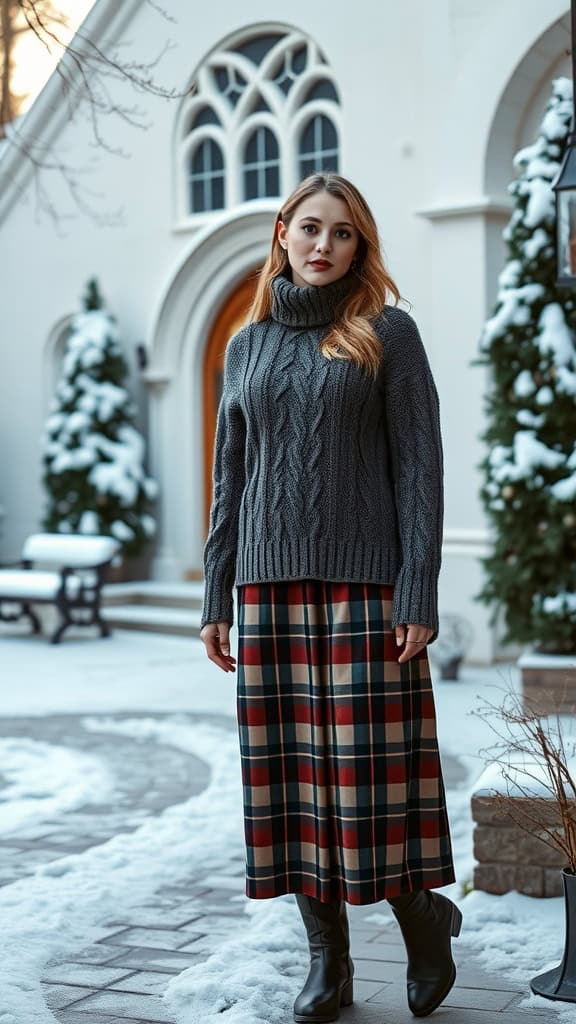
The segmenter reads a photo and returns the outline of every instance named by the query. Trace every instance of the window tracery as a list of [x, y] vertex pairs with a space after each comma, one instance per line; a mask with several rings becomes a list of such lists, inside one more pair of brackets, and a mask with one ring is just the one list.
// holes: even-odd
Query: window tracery
[[300, 179], [315, 170], [338, 170], [340, 147], [340, 100], [333, 74], [318, 45], [298, 31], [272, 30], [246, 33], [211, 54], [200, 67], [195, 78], [195, 87], [181, 109], [179, 124], [179, 215], [187, 219], [260, 198], [280, 196], [292, 190]]

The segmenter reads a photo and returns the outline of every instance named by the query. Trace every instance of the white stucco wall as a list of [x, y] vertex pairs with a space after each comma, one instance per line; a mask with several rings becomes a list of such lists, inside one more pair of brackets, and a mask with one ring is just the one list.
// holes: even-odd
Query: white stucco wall
[[[492, 303], [503, 254], [501, 231], [507, 220], [505, 186], [512, 176], [511, 155], [529, 140], [549, 91], [550, 69], [566, 71], [562, 45], [567, 29], [553, 26], [570, 8], [558, 0], [437, 0], [406, 0], [404, 4], [377, 5], [371, 0], [356, 0], [353, 16], [298, 0], [287, 6], [256, 0], [239, 7], [228, 0], [198, 12], [183, 0], [170, 0], [166, 7], [178, 19], [177, 27], [166, 25], [148, 5], [141, 5], [124, 31], [135, 54], [151, 59], [168, 36], [177, 43], [155, 72], [164, 85], [185, 88], [202, 58], [228, 34], [249, 25], [296, 27], [316, 39], [335, 72], [342, 101], [343, 135], [340, 170], [361, 188], [377, 216], [388, 264], [420, 327], [440, 392], [446, 456], [445, 554], [440, 584], [440, 609], [463, 611], [476, 625], [473, 658], [490, 659], [496, 652], [496, 640], [487, 627], [488, 611], [471, 600], [482, 579], [477, 558], [486, 546], [486, 525], [477, 492], [486, 372], [470, 367], [481, 325]], [[16, 558], [25, 535], [38, 527], [43, 503], [39, 439], [46, 414], [51, 334], [58, 322], [76, 309], [87, 278], [97, 275], [108, 304], [118, 319], [133, 370], [132, 387], [137, 398], [150, 397], [151, 471], [162, 480], [165, 496], [156, 569], [158, 575], [178, 575], [189, 565], [201, 566], [202, 516], [201, 359], [206, 332], [220, 302], [217, 286], [198, 304], [195, 231], [174, 226], [172, 144], [178, 104], [122, 90], [124, 102], [144, 104], [153, 126], [146, 132], [128, 128], [119, 118], [102, 122], [108, 144], [130, 151], [127, 160], [101, 153], [86, 183], [106, 198], [95, 204], [107, 212], [123, 207], [123, 226], [97, 226], [86, 215], [62, 222], [60, 235], [48, 220], [36, 221], [32, 185], [0, 222], [1, 308], [0, 443], [5, 454], [0, 467], [0, 502], [6, 511], [0, 558]], [[254, 246], [235, 261], [217, 263], [212, 280], [226, 289], [265, 252], [259, 250], [275, 205], [268, 201], [254, 230]], [[92, 158], [90, 127], [86, 123], [66, 124], [55, 140], [57, 151], [84, 167]], [[239, 243], [229, 210], [214, 218], [213, 254], [220, 260], [225, 229]], [[150, 347], [153, 384], [144, 385], [135, 366], [134, 345], [142, 340]], [[44, 178], [53, 199], [62, 212], [72, 208], [61, 183]], [[180, 304], [178, 316], [165, 306], [180, 270], [184, 286], [173, 290]], [[201, 259], [211, 256], [211, 231], [204, 227]], [[186, 286], [190, 287], [190, 312], [186, 314]], [[165, 360], [169, 344], [177, 353]], [[175, 444], [174, 423], [181, 427]]]

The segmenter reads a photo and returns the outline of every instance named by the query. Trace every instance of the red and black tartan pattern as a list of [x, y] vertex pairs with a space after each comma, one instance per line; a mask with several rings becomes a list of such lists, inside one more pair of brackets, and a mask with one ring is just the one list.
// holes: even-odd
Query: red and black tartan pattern
[[369, 582], [336, 582], [308, 578], [245, 584], [238, 587], [238, 621], [237, 706], [243, 790], [246, 855], [246, 896], [260, 900], [298, 891], [325, 902], [338, 897], [352, 904], [369, 904], [413, 890], [438, 887], [454, 882], [455, 875], [436, 729], [435, 709], [427, 649], [401, 665], [391, 621], [393, 586]]

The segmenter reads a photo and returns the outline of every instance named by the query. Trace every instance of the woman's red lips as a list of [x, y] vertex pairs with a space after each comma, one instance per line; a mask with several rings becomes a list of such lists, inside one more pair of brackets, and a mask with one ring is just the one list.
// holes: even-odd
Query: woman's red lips
[[320, 269], [326, 269], [332, 266], [330, 262], [323, 260], [313, 260], [315, 261], [310, 261], [311, 265], [318, 267]]

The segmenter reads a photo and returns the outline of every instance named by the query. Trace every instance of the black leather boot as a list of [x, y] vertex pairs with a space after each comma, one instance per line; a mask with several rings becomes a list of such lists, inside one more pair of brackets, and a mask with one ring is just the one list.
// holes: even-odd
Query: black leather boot
[[451, 937], [460, 935], [462, 915], [458, 907], [446, 897], [430, 890], [420, 890], [388, 899], [401, 928], [408, 956], [407, 979], [407, 991], [409, 1008], [415, 1016], [424, 1016], [433, 1012], [445, 999], [455, 982], [456, 970], [451, 951]]
[[294, 1021], [299, 1022], [316, 1022], [324, 1024], [338, 1019], [340, 1006], [350, 1005], [353, 1000], [353, 980], [354, 966], [349, 954], [349, 928], [345, 900], [323, 902], [298, 892], [295, 897], [307, 931], [311, 963], [308, 977], [294, 1004]]

